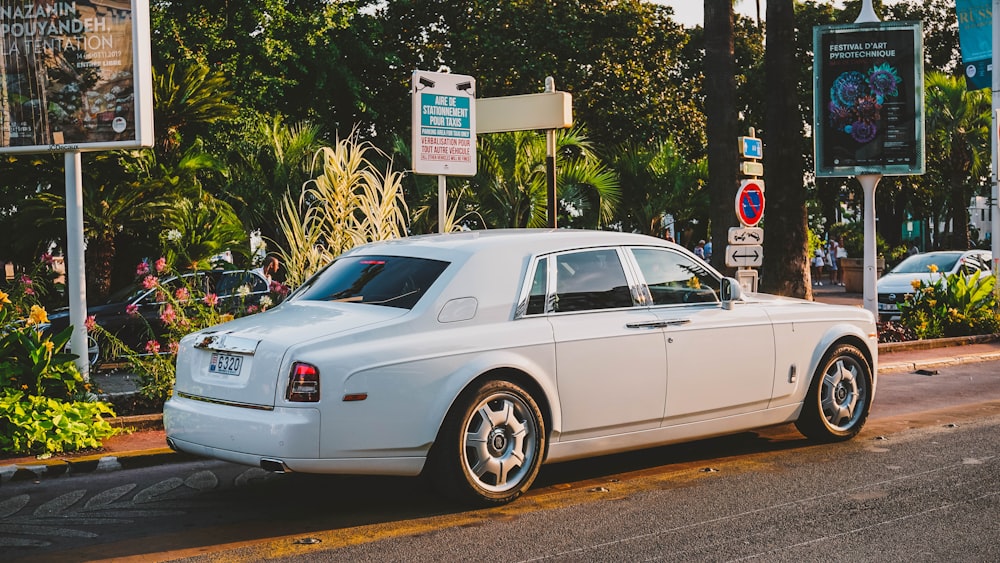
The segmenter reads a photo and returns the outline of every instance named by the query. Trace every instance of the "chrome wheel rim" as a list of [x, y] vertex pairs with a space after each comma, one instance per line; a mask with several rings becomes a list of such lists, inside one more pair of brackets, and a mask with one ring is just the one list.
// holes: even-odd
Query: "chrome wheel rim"
[[535, 460], [538, 429], [538, 424], [528, 404], [522, 398], [510, 393], [496, 393], [485, 398], [475, 406], [465, 426], [463, 460], [465, 471], [478, 487], [488, 492], [503, 493], [516, 488], [523, 482]]
[[867, 380], [864, 378], [861, 365], [854, 359], [849, 357], [841, 357], [834, 361], [824, 375], [821, 396], [821, 407], [824, 419], [831, 428], [838, 431], [848, 431], [857, 423], [863, 412], [867, 399]]

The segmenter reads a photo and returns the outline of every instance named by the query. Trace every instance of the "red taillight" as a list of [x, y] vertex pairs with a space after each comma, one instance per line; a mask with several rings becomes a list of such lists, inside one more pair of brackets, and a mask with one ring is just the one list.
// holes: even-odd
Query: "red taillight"
[[318, 402], [320, 399], [320, 385], [319, 372], [318, 368], [309, 364], [296, 362], [292, 367], [288, 387], [286, 391], [286, 400], [293, 402]]

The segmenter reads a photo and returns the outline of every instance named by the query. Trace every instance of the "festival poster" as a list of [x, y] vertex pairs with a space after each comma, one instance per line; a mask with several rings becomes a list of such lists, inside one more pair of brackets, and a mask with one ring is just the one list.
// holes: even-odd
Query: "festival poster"
[[922, 38], [920, 22], [885, 22], [847, 26], [819, 26], [814, 31], [815, 64], [814, 69], [815, 105], [816, 175], [829, 177], [868, 174], [899, 175], [920, 174], [924, 172]]
[[[143, 117], [143, 111], [152, 111], [148, 72], [148, 2], [125, 0], [79, 0], [75, 1], [29, 0], [0, 0], [0, 104], [0, 152], [36, 152], [148, 146], [151, 140], [151, 118]], [[144, 23], [145, 55], [137, 58], [143, 35], [134, 28]], [[137, 3], [144, 16], [136, 21]]]

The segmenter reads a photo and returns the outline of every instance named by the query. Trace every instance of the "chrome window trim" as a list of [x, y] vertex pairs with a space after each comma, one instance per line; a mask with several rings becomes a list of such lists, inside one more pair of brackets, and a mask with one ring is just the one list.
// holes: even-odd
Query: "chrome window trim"
[[194, 395], [183, 392], [177, 392], [177, 396], [187, 399], [207, 403], [242, 408], [246, 408], [255, 410], [270, 411], [274, 411], [274, 406], [260, 405], [251, 404], [239, 402], [216, 399]]

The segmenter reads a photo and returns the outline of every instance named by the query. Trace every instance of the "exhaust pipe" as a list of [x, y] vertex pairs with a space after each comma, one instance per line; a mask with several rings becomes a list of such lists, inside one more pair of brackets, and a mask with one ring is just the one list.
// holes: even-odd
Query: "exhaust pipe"
[[281, 460], [266, 459], [261, 459], [260, 466], [263, 470], [274, 473], [281, 474], [290, 472], [290, 471]]
[[172, 450], [176, 452], [180, 452], [179, 448], [176, 445], [173, 439], [169, 437], [166, 440], [167, 446]]

